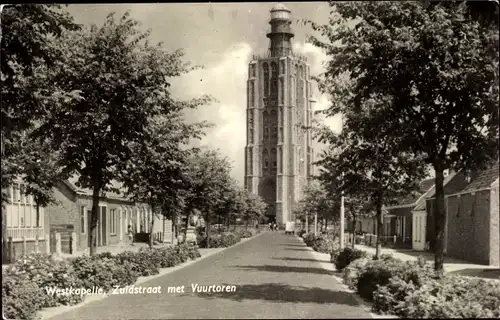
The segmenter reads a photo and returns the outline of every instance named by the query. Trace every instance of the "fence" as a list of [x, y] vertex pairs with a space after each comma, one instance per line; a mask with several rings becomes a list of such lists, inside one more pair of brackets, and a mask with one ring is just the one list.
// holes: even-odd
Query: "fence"
[[[355, 244], [360, 244], [372, 247], [375, 247], [377, 242], [377, 235], [373, 234], [368, 234], [358, 235], [350, 233], [346, 233], [344, 239], [345, 243], [350, 245]], [[397, 235], [391, 236], [381, 236], [381, 244], [385, 246], [392, 246], [396, 244], [397, 240]]]
[[3, 252], [2, 253], [2, 264], [9, 264], [17, 260], [23, 256], [32, 253], [40, 253], [53, 254], [60, 256], [64, 253], [74, 254], [77, 250], [77, 240], [76, 233], [72, 232], [67, 240], [68, 246], [68, 250], [62, 250], [63, 246], [63, 240], [61, 233], [58, 232], [46, 233], [43, 243], [37, 234], [34, 241], [28, 241], [24, 236], [21, 241], [13, 241], [13, 237], [8, 237], [8, 239]]

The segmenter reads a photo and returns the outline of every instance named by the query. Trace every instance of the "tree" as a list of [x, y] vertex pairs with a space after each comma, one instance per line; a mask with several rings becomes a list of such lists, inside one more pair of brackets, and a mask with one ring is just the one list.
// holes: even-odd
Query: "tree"
[[315, 180], [311, 180], [306, 186], [304, 190], [304, 194], [297, 207], [297, 215], [306, 221], [306, 229], [308, 229], [309, 219], [316, 215], [318, 219], [325, 221], [324, 225], [327, 226], [329, 218], [334, 221], [338, 219], [338, 213], [336, 203], [338, 203], [332, 194], [329, 194], [320, 181]]
[[[155, 216], [161, 215], [174, 220], [180, 208], [184, 206], [185, 191], [189, 189], [187, 167], [187, 160], [192, 150], [185, 147], [191, 138], [199, 138], [203, 124], [187, 124], [182, 121], [182, 114], [179, 112], [168, 117], [159, 117], [150, 119], [144, 138], [131, 144], [133, 150], [132, 157], [126, 162], [119, 163], [118, 167], [121, 175], [119, 179], [122, 183], [131, 199], [137, 202], [148, 203], [153, 213], [151, 218], [149, 230], [153, 230]], [[151, 232], [149, 244], [151, 249], [153, 246], [153, 237]]]
[[218, 151], [210, 150], [198, 152], [190, 157], [189, 166], [189, 177], [190, 189], [186, 197], [187, 211], [190, 212], [195, 209], [200, 211], [206, 224], [207, 248], [210, 246], [210, 231], [211, 224], [218, 211], [225, 206], [225, 198], [228, 196], [232, 180], [230, 176], [230, 171], [231, 165], [228, 159], [220, 155]]
[[264, 201], [262, 197], [247, 190], [243, 190], [243, 196], [244, 208], [241, 212], [242, 219], [245, 221], [245, 226], [247, 230], [249, 223], [254, 223], [255, 221], [259, 221], [261, 217], [263, 217], [267, 209], [267, 205]]
[[30, 137], [37, 124], [36, 120], [46, 103], [59, 103], [64, 99], [73, 99], [74, 95], [55, 86], [45, 77], [45, 70], [51, 67], [62, 53], [56, 43], [63, 30], [77, 30], [81, 27], [75, 24], [71, 16], [58, 5], [4, 5], [1, 15], [1, 35], [0, 58], [1, 75], [0, 79], [1, 109], [1, 161], [2, 239], [2, 250], [6, 242], [6, 219], [4, 205], [9, 202], [8, 190], [15, 178], [20, 178], [27, 184], [26, 193], [33, 195], [37, 208], [45, 206], [54, 201], [52, 194], [52, 188], [59, 178], [59, 172], [53, 159], [59, 155], [47, 148], [47, 140], [35, 143]]
[[[367, 117], [372, 116], [361, 113], [345, 113], [345, 123], [341, 135], [335, 135], [329, 128], [324, 128], [320, 137], [321, 141], [328, 142], [329, 146], [322, 154], [318, 163], [321, 167], [320, 172], [320, 178], [332, 192], [345, 195], [346, 207], [352, 222], [353, 234], [355, 233], [355, 226], [359, 216], [371, 214], [371, 209], [375, 209], [377, 224], [377, 234], [376, 257], [380, 256], [383, 234], [383, 207], [395, 204], [400, 198], [418, 190], [419, 182], [425, 175], [425, 169], [420, 158], [413, 154], [389, 147], [398, 143], [397, 138], [391, 139], [387, 137], [377, 140], [373, 137], [367, 141], [358, 134], [366, 124]], [[379, 129], [383, 127], [383, 123], [379, 123]]]
[[[447, 5], [426, 6], [419, 2], [352, 2], [332, 4], [335, 8], [327, 25], [310, 24], [326, 38], [311, 38], [313, 44], [325, 50], [330, 58], [320, 84], [321, 91], [329, 93], [333, 102], [328, 112], [332, 114], [348, 111], [364, 111], [371, 114], [359, 135], [378, 139], [398, 137], [398, 144], [388, 144], [388, 149], [400, 149], [417, 154], [423, 155], [425, 162], [435, 170], [436, 203], [433, 214], [436, 222], [435, 267], [436, 271], [443, 271], [444, 239], [447, 216], [444, 205], [444, 171], [448, 169], [479, 169], [487, 165], [490, 160], [498, 158], [498, 60], [498, 29], [494, 23], [483, 23], [471, 16], [463, 4], [451, 3]], [[374, 98], [384, 97], [386, 102], [375, 105], [368, 103]], [[347, 77], [351, 80], [344, 83], [338, 81]]]
[[171, 96], [169, 79], [194, 69], [189, 64], [182, 61], [183, 51], [166, 52], [162, 47], [162, 43], [152, 47], [147, 41], [150, 31], [142, 32], [138, 30], [138, 22], [130, 19], [128, 12], [117, 21], [111, 13], [101, 27], [93, 25], [80, 32], [68, 32], [63, 35], [64, 40], [61, 44], [65, 53], [48, 72], [55, 85], [69, 92], [75, 90], [79, 92], [81, 99], [73, 99], [65, 103], [47, 106], [39, 132], [41, 137], [48, 135], [51, 139], [53, 149], [61, 151], [59, 164], [67, 174], [76, 174], [78, 178], [77, 185], [81, 187], [89, 187], [92, 191], [91, 240], [90, 254], [95, 254], [99, 198], [107, 191], [119, 191], [112, 187], [112, 180], [121, 176], [120, 164], [128, 162], [134, 155], [134, 144], [139, 144], [148, 138], [148, 126], [151, 120], [160, 117], [167, 118], [178, 115], [184, 108], [195, 108], [208, 102], [211, 98], [205, 97], [186, 102], [174, 100]]

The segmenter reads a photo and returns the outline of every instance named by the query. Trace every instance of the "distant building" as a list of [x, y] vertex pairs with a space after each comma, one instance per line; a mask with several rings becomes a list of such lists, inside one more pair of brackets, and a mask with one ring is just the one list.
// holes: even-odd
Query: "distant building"
[[294, 34], [290, 26], [292, 22], [291, 13], [282, 3], [272, 7], [270, 21], [271, 29], [267, 36], [270, 40], [269, 50], [265, 56], [254, 56], [249, 65], [247, 116], [247, 144], [245, 150], [245, 188], [250, 191], [263, 197], [268, 206], [267, 218], [280, 224], [296, 220], [292, 213], [294, 206], [301, 197], [308, 178], [312, 173], [313, 153], [311, 133], [306, 128], [312, 124], [312, 82], [310, 78], [310, 68], [305, 58], [293, 53], [291, 40]]

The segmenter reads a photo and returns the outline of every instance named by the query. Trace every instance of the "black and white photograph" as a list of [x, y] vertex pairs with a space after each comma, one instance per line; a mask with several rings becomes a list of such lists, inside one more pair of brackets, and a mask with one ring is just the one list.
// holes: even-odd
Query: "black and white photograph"
[[201, 2], [40, 4], [0, 4], [0, 59], [2, 247], [2, 317], [8, 320], [310, 319], [449, 319], [500, 318], [499, 89], [499, 0], [456, 1], [418, 0], [408, 1]]

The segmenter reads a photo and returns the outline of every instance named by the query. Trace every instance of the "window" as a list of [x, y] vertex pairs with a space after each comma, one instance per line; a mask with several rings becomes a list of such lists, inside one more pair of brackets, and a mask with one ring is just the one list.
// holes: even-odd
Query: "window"
[[255, 83], [251, 82], [249, 84], [249, 91], [248, 95], [249, 99], [249, 105], [252, 106], [254, 105], [254, 84]]
[[268, 126], [265, 126], [264, 129], [263, 137], [266, 141], [269, 137], [269, 130]]
[[86, 214], [87, 212], [86, 207], [82, 206], [80, 212], [80, 228], [81, 234], [86, 234], [87, 225], [86, 221], [87, 222]]
[[264, 164], [264, 168], [268, 169], [267, 168], [269, 167], [269, 163], [267, 159]]
[[272, 77], [274, 77], [278, 75], [278, 67], [276, 63], [274, 62], [272, 62], [271, 65], [271, 73]]
[[111, 209], [110, 212], [110, 232], [112, 235], [116, 235], [116, 209]]
[[267, 63], [264, 63], [263, 66], [263, 71], [264, 75], [263, 79], [264, 91], [264, 96], [270, 95], [269, 94], [269, 67]]
[[255, 77], [256, 75], [256, 68], [255, 64], [252, 64], [251, 67], [251, 77]]
[[273, 161], [273, 168], [277, 168], [277, 161]]

